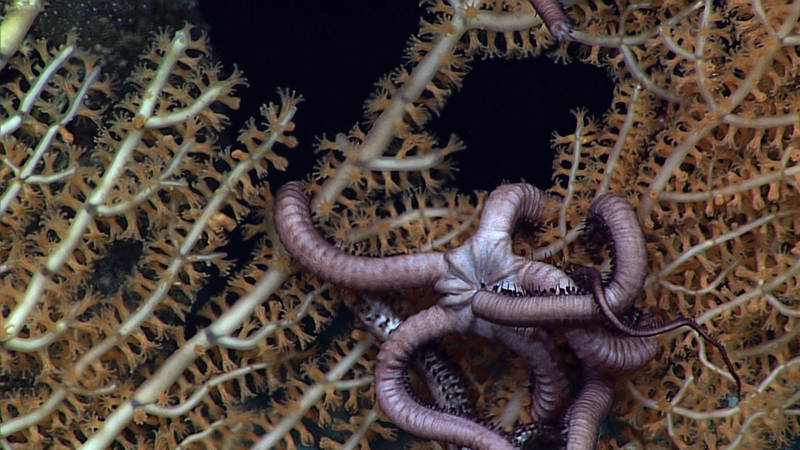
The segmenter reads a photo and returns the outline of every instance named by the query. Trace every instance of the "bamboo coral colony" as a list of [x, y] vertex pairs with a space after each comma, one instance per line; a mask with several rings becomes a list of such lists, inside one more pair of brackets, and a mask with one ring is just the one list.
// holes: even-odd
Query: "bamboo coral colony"
[[[288, 161], [272, 150], [276, 143], [294, 146], [291, 121], [299, 98], [282, 92], [282, 104], [263, 107], [264, 124], [248, 123], [239, 135], [240, 148], [220, 151], [213, 139], [226, 122], [220, 108], [238, 106], [230, 90], [243, 82], [237, 72], [225, 78], [206, 57], [205, 41], [188, 30], [159, 38], [132, 79], [136, 94], [117, 101], [93, 61], [69, 42], [60, 47], [39, 42], [11, 60], [4, 70], [15, 74], [2, 86], [0, 136], [2, 188], [0, 298], [0, 444], [14, 447], [140, 445], [172, 448], [202, 441], [208, 445], [311, 446], [331, 448], [394, 438], [375, 408], [372, 375], [375, 354], [372, 338], [359, 329], [333, 335], [331, 324], [351, 297], [292, 266], [269, 225], [272, 197], [261, 183], [269, 165], [282, 169]], [[800, 328], [796, 324], [800, 294], [800, 161], [797, 88], [800, 2], [714, 2], [632, 4], [591, 0], [566, 9], [573, 26], [568, 39], [553, 50], [559, 59], [571, 54], [608, 68], [616, 80], [613, 107], [599, 124], [577, 113], [576, 133], [554, 139], [561, 150], [554, 165], [555, 186], [548, 193], [561, 201], [534, 240], [515, 239], [515, 252], [562, 267], [591, 263], [577, 241], [581, 220], [594, 197], [612, 191], [634, 204], [644, 228], [649, 264], [641, 305], [694, 317], [729, 349], [743, 379], [745, 397], [735, 403], [733, 381], [692, 332], [668, 334], [655, 361], [618, 383], [614, 413], [625, 435], [600, 439], [603, 448], [629, 441], [650, 446], [772, 448], [799, 433]], [[366, 104], [367, 125], [318, 144], [323, 154], [309, 182], [320, 227], [341, 246], [356, 254], [383, 255], [455, 248], [475, 221], [483, 197], [470, 198], [447, 189], [448, 157], [462, 146], [455, 138], [442, 144], [424, 129], [462, 79], [472, 55], [529, 57], [553, 42], [528, 2], [426, 2], [428, 15], [408, 51], [408, 64], [385, 77]], [[524, 365], [512, 362], [498, 379], [489, 372], [504, 355], [487, 355], [445, 342], [445, 353], [468, 368], [480, 413], [502, 429], [530, 420], [525, 402], [514, 389], [527, 381]], [[256, 245], [243, 266], [224, 258], [227, 230], [238, 231]], [[429, 291], [395, 292], [399, 304], [420, 309], [435, 300]], [[225, 289], [197, 307], [200, 290], [215, 271], [225, 276]], [[95, 278], [95, 268], [113, 267], [124, 276]], [[200, 324], [196, 334], [183, 335], [188, 319]], [[327, 426], [320, 436], [310, 424]]]

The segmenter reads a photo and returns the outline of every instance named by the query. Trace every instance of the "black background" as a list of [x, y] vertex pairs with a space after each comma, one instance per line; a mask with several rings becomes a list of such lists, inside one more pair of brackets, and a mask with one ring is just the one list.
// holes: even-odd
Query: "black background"
[[[200, 0], [201, 13], [211, 26], [210, 36], [215, 55], [229, 68], [235, 65], [244, 71], [250, 86], [237, 91], [244, 99], [242, 107], [232, 121], [237, 129], [247, 117], [256, 116], [261, 103], [277, 99], [276, 87], [292, 88], [305, 97], [295, 118], [296, 132], [300, 145], [290, 153], [290, 171], [287, 175], [270, 174], [273, 190], [287, 179], [301, 178], [311, 170], [315, 157], [313, 150], [314, 138], [324, 134], [330, 138], [363, 120], [362, 103], [372, 93], [374, 81], [404, 62], [402, 57], [408, 38], [417, 31], [422, 9], [413, 1], [386, 0], [306, 1]], [[467, 144], [467, 150], [454, 155], [459, 172], [455, 183], [465, 192], [475, 189], [491, 190], [502, 181], [528, 181], [543, 189], [551, 186], [552, 158], [551, 139], [554, 131], [564, 134], [574, 131], [575, 121], [570, 111], [579, 107], [588, 108], [593, 117], [600, 118], [610, 105], [613, 86], [604, 69], [576, 62], [567, 65], [555, 63], [547, 54], [526, 60], [475, 60], [461, 90], [452, 97], [439, 118], [430, 125], [443, 144], [453, 132]]]

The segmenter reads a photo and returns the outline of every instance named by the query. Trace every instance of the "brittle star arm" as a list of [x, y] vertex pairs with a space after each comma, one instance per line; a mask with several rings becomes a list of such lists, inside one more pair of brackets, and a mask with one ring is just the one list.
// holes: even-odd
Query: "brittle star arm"
[[[592, 303], [586, 304], [585, 295], [563, 295], [575, 304], [573, 312], [581, 312], [572, 316], [580, 325], [569, 326], [565, 329], [564, 334], [573, 350], [582, 363], [607, 374], [617, 374], [637, 370], [654, 358], [658, 348], [657, 341], [648, 335], [639, 337], [628, 334], [623, 330], [610, 331], [602, 326], [582, 323], [591, 319], [596, 313], [593, 303], [597, 304], [604, 316], [611, 316], [612, 325], [620, 323], [613, 311], [604, 304], [604, 299], [590, 299]], [[569, 276], [555, 267], [538, 262], [530, 262], [526, 268], [524, 285], [531, 289], [544, 290], [544, 286], [557, 286], [560, 291], [572, 292], [578, 289], [574, 283], [575, 274]], [[630, 322], [640, 329], [654, 329], [661, 325], [661, 321], [648, 310], [635, 310], [631, 308], [624, 312], [634, 319]], [[590, 290], [597, 295], [603, 295], [603, 289], [599, 277], [599, 272], [592, 268], [582, 268], [591, 272], [598, 277], [592, 279], [598, 283]], [[542, 300], [553, 306], [546, 311], [558, 310], [558, 303], [565, 301], [557, 296], [545, 296]], [[545, 316], [549, 321], [558, 322], [558, 317]]]
[[576, 400], [571, 406], [569, 413], [569, 426], [566, 450], [584, 450], [596, 448], [597, 439], [600, 425], [610, 409], [613, 400], [614, 382], [610, 377], [599, 373], [590, 368], [585, 367], [582, 377], [583, 384]]
[[531, 402], [529, 410], [533, 422], [550, 422], [557, 418], [564, 406], [570, 390], [569, 382], [562, 368], [558, 362], [557, 351], [549, 335], [543, 328], [515, 328], [503, 326], [477, 319], [472, 327], [474, 333], [487, 339], [501, 342], [524, 360], [530, 369], [531, 381]]
[[682, 327], [688, 327], [692, 329], [708, 342], [717, 348], [737, 385], [737, 396], [741, 399], [742, 382], [725, 348], [720, 341], [712, 337], [706, 332], [694, 321], [688, 318], [680, 317], [666, 324], [658, 326], [637, 328], [630, 327], [619, 320], [611, 310], [605, 297], [599, 272], [595, 268], [587, 267], [581, 270], [580, 276], [586, 278], [586, 283], [593, 292], [597, 302], [607, 320], [619, 331], [633, 337], [645, 337], [658, 335]]
[[[520, 268], [518, 279], [522, 289], [537, 294], [529, 296], [512, 297], [486, 291], [477, 292], [472, 302], [472, 309], [477, 316], [496, 323], [519, 326], [550, 325], [556, 323], [584, 323], [601, 318], [601, 312], [595, 305], [594, 295], [586, 293], [567, 282], [562, 271], [546, 264], [534, 261], [530, 261]], [[607, 304], [614, 313], [621, 313], [629, 308], [642, 288], [647, 268], [647, 256], [644, 238], [633, 210], [624, 199], [611, 195], [602, 195], [593, 202], [588, 214], [584, 231], [590, 242], [608, 242], [612, 248], [614, 266], [611, 281], [602, 288]]]
[[[478, 418], [478, 413], [472, 404], [468, 394], [469, 389], [467, 380], [456, 364], [451, 361], [433, 345], [428, 345], [416, 351], [412, 363], [412, 367], [422, 379], [436, 406], [446, 412], [469, 418]], [[363, 297], [356, 306], [356, 313], [369, 332], [375, 336], [381, 343], [385, 342], [389, 337], [404, 321], [391, 308], [383, 299]]]
[[424, 438], [440, 440], [477, 449], [513, 450], [513, 446], [501, 435], [480, 424], [460, 416], [428, 408], [418, 403], [408, 391], [404, 381], [405, 372], [411, 363], [414, 354], [422, 345], [451, 334], [464, 334], [468, 332], [472, 318], [468, 308], [454, 309], [435, 305], [406, 319], [388, 338], [382, 345], [378, 355], [375, 373], [376, 381], [376, 395], [382, 410], [395, 424], [407, 431]]
[[531, 4], [540, 16], [551, 33], [558, 41], [563, 41], [569, 33], [570, 29], [570, 24], [569, 20], [561, 8], [561, 4], [566, 2], [561, 2], [557, 0], [530, 0]]
[[[562, 432], [561, 425], [555, 420], [569, 394], [569, 387], [566, 376], [556, 362], [555, 348], [543, 329], [514, 329], [478, 320], [471, 327], [475, 333], [486, 338], [502, 342], [526, 360], [531, 368], [533, 382], [530, 407], [533, 423], [519, 425], [510, 433], [502, 433], [515, 447], [523, 448], [532, 443], [542, 441], [555, 445], [566, 439], [566, 434]], [[422, 347], [415, 353], [412, 365], [425, 384], [435, 403], [435, 409], [469, 419], [496, 431], [495, 427], [481, 421], [477, 410], [472, 404], [468, 394], [468, 381], [456, 364], [451, 361], [431, 343]], [[382, 299], [366, 298], [356, 306], [357, 315], [370, 332], [383, 343], [404, 322]], [[448, 448], [455, 447], [451, 443]]]
[[[585, 322], [597, 320], [597, 305], [591, 294], [568, 294], [578, 290], [571, 277], [555, 267], [540, 262], [530, 261], [522, 271], [522, 283], [525, 288], [537, 291], [553, 290], [557, 293], [542, 296], [534, 300], [544, 304], [543, 315], [534, 319], [548, 323], [569, 323], [564, 317], [564, 304], [572, 305], [570, 318], [582, 324], [566, 328], [564, 334], [571, 347], [583, 364], [603, 373], [612, 375], [636, 370], [646, 364], [655, 357], [658, 349], [658, 343], [652, 337], [636, 337], [607, 330], [600, 325], [585, 326]], [[637, 311], [633, 323], [640, 329], [654, 329], [661, 324], [654, 315], [647, 311]], [[528, 361], [532, 367], [536, 367], [536, 362], [547, 364], [549, 362], [543, 353]], [[534, 412], [537, 405], [535, 390], [532, 394], [532, 416], [537, 417]], [[534, 332], [536, 328], [518, 328], [525, 332]], [[518, 298], [505, 296], [504, 300], [512, 302]], [[527, 353], [534, 351], [536, 347], [529, 347]], [[602, 286], [597, 285], [594, 290], [601, 290]], [[514, 348], [514, 342], [506, 344]], [[612, 314], [609, 309], [605, 313]]]
[[[620, 332], [607, 330], [601, 324], [588, 327], [576, 327], [565, 330], [564, 335], [567, 339], [570, 347], [582, 364], [605, 374], [614, 375], [637, 370], [645, 365], [656, 356], [659, 346], [657, 341], [652, 337], [639, 337], [620, 334]], [[660, 321], [647, 310], [636, 311], [636, 317], [634, 321], [637, 327], [650, 328], [660, 325]]]
[[447, 266], [442, 254], [434, 252], [392, 256], [379, 258], [354, 256], [336, 248], [323, 238], [314, 226], [309, 208], [310, 198], [304, 193], [305, 183], [294, 180], [281, 187], [276, 195], [274, 206], [274, 218], [276, 230], [284, 246], [305, 268], [327, 281], [352, 288], [371, 291], [412, 288], [430, 286], [446, 272]]
[[[568, 423], [567, 450], [583, 450], [595, 448], [600, 425], [608, 413], [612, 403], [614, 386], [614, 376], [621, 373], [636, 370], [646, 364], [655, 357], [659, 344], [651, 337], [634, 337], [616, 334], [598, 325], [587, 328], [582, 327], [569, 329], [565, 333], [569, 344], [581, 362], [582, 370], [582, 386], [577, 398], [568, 411]], [[638, 312], [634, 321], [637, 325], [648, 326], [658, 323], [657, 319], [647, 311]]]

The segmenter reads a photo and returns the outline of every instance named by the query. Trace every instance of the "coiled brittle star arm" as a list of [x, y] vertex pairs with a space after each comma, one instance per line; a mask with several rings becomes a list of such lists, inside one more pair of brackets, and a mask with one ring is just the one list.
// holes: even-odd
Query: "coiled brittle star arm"
[[[596, 306], [592, 293], [577, 289], [561, 270], [547, 264], [528, 260], [520, 270], [518, 277], [521, 289], [534, 295], [511, 297], [487, 291], [476, 294], [472, 304], [473, 313], [492, 322], [518, 326], [551, 325], [555, 323], [585, 323], [601, 318], [601, 312]], [[619, 313], [628, 309], [641, 291], [647, 271], [647, 256], [644, 238], [634, 212], [624, 199], [611, 195], [602, 195], [593, 202], [587, 215], [585, 233], [592, 241], [610, 244], [614, 255], [614, 269], [610, 282], [602, 287], [608, 304], [613, 313]]]

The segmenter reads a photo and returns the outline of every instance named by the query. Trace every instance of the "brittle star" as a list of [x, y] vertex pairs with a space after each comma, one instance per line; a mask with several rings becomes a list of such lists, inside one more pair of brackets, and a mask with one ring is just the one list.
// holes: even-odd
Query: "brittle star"
[[[274, 210], [275, 227], [284, 246], [305, 268], [321, 278], [339, 285], [371, 293], [428, 286], [443, 295], [436, 304], [410, 317], [386, 335], [379, 352], [375, 374], [377, 399], [384, 413], [399, 427], [415, 435], [477, 449], [514, 449], [506, 436], [442, 403], [435, 407], [421, 403], [409, 390], [404, 375], [414, 364], [415, 353], [424, 345], [451, 334], [473, 334], [505, 344], [529, 364], [533, 381], [530, 412], [534, 422], [545, 423], [564, 417], [568, 424], [567, 449], [589, 449], [595, 446], [598, 429], [612, 402], [614, 375], [640, 368], [656, 355], [657, 343], [650, 337], [683, 326], [690, 326], [720, 350], [740, 389], [741, 384], [722, 345], [708, 335], [693, 321], [682, 318], [662, 326], [648, 311], [636, 312], [631, 306], [641, 290], [647, 271], [647, 256], [644, 238], [633, 210], [623, 198], [605, 194], [595, 199], [589, 210], [584, 231], [592, 243], [607, 241], [613, 253], [613, 270], [609, 281], [604, 284], [596, 268], [581, 268], [570, 276], [554, 266], [513, 254], [511, 246], [512, 233], [517, 223], [542, 221], [546, 203], [545, 193], [527, 184], [500, 185], [487, 199], [476, 232], [459, 246], [445, 252], [429, 252], [376, 258], [350, 255], [327, 242], [314, 227], [303, 182], [289, 182], [276, 195]], [[562, 327], [568, 343], [582, 365], [582, 386], [574, 404], [565, 405], [569, 390], [553, 347], [547, 343], [548, 327]], [[620, 315], [637, 317], [631, 326], [621, 321]]]

